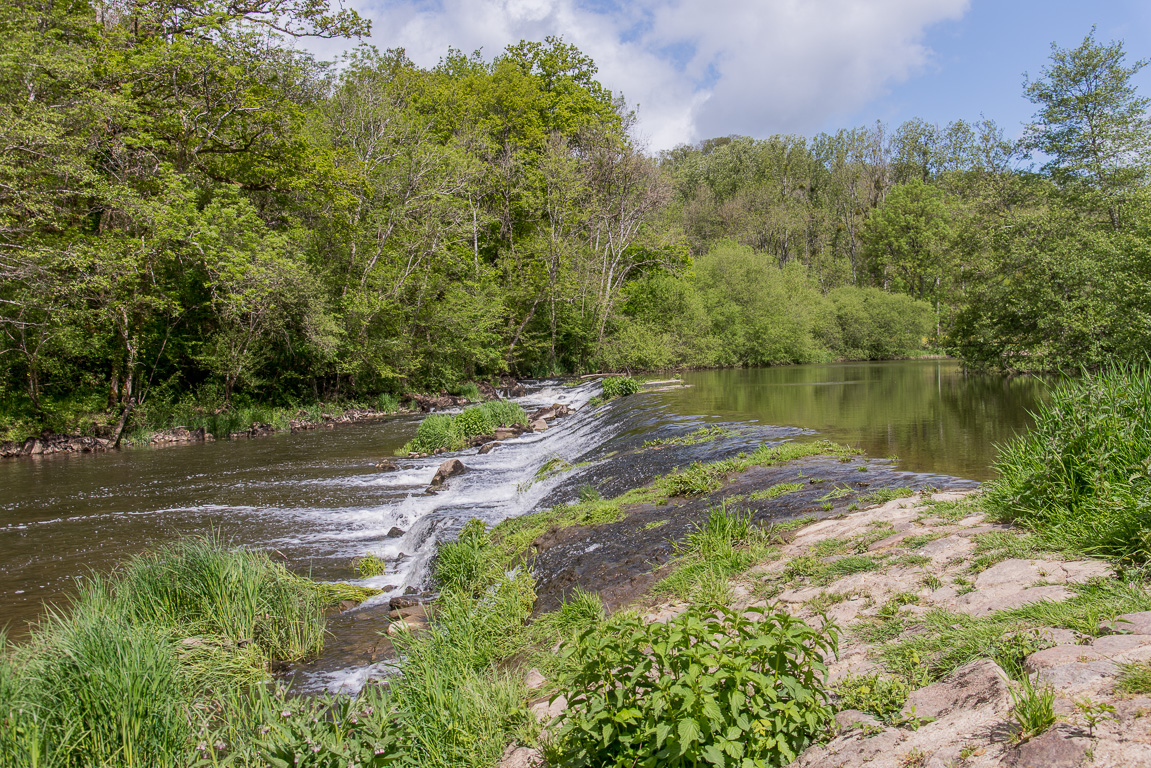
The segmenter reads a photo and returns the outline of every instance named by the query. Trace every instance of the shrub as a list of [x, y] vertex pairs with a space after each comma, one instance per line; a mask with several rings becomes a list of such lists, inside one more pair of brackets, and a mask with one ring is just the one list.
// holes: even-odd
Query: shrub
[[830, 624], [821, 632], [785, 613], [768, 614], [762, 607], [739, 611], [722, 608], [692, 609], [670, 623], [645, 624], [635, 616], [611, 621], [606, 628], [587, 629], [560, 650], [569, 663], [558, 688], [574, 693], [561, 717], [550, 759], [558, 766], [644, 765], [693, 766], [705, 761], [711, 765], [778, 766], [791, 762], [825, 725], [832, 714], [822, 687], [825, 654], [837, 649], [837, 631]]
[[629, 396], [636, 393], [640, 390], [640, 384], [631, 377], [610, 377], [604, 379], [602, 383], [602, 391], [604, 399]]
[[1151, 556], [1151, 440], [1151, 369], [1117, 369], [1060, 384], [1036, 414], [1033, 428], [1002, 449], [995, 465], [1000, 477], [987, 490], [987, 505], [998, 518], [1027, 527], [1058, 547], [1146, 562]]
[[410, 452], [430, 453], [437, 449], [463, 449], [470, 439], [479, 435], [490, 434], [498, 427], [504, 427], [516, 424], [528, 425], [527, 413], [518, 404], [505, 400], [492, 400], [467, 409], [458, 415], [433, 414], [426, 417], [419, 425], [416, 436], [406, 445], [396, 452], [402, 456]]

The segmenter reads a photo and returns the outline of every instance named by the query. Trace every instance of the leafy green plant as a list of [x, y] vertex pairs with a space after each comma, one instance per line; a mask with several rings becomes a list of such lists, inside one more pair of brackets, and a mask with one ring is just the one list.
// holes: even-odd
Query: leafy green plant
[[602, 385], [602, 395], [604, 399], [609, 399], [628, 396], [639, 392], [641, 387], [637, 381], [630, 377], [608, 377], [603, 380]]
[[1097, 702], [1089, 697], [1084, 697], [1080, 699], [1072, 699], [1089, 730], [1089, 736], [1094, 738], [1094, 728], [1100, 723], [1110, 720], [1117, 721], [1115, 706], [1105, 702]]
[[644, 624], [634, 617], [611, 622], [606, 628], [587, 630], [561, 650], [573, 662], [559, 689], [571, 692], [567, 710], [560, 716], [550, 759], [556, 766], [657, 765], [672, 768], [700, 765], [780, 766], [792, 761], [826, 725], [832, 712], [822, 685], [825, 655], [836, 651], [838, 634], [830, 624], [820, 632], [786, 613], [769, 613], [760, 607], [741, 611], [717, 607], [693, 609], [669, 623]]
[[1054, 691], [1049, 685], [1038, 689], [1026, 675], [1019, 683], [1018, 689], [1013, 687], [1009, 691], [1012, 702], [1011, 717], [1019, 726], [1020, 730], [1017, 735], [1018, 741], [1025, 741], [1040, 734], [1056, 722], [1054, 707]]

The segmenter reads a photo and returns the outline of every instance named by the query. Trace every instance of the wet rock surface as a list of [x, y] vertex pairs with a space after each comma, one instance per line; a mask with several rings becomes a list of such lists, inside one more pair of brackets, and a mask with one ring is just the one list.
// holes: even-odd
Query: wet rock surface
[[[819, 456], [772, 467], [753, 467], [716, 493], [693, 498], [671, 498], [666, 505], [647, 504], [631, 509], [622, 521], [595, 526], [574, 526], [555, 529], [539, 537], [531, 547], [537, 581], [537, 612], [552, 610], [577, 586], [598, 593], [608, 607], [614, 609], [638, 599], [667, 573], [659, 569], [673, 558], [676, 546], [705, 521], [711, 509], [723, 503], [751, 513], [754, 521], [761, 525], [808, 516], [829, 519], [829, 525], [839, 525], [833, 518], [843, 514], [857, 497], [886, 488], [920, 488], [930, 485], [937, 488], [971, 489], [975, 484], [964, 479], [935, 475], [924, 475], [895, 471], [886, 463], [857, 459], [846, 462]], [[777, 498], [754, 501], [749, 498], [750, 493], [783, 483], [803, 483], [801, 490]], [[830, 510], [825, 509], [823, 498], [834, 488], [850, 487], [854, 491], [835, 500]]]

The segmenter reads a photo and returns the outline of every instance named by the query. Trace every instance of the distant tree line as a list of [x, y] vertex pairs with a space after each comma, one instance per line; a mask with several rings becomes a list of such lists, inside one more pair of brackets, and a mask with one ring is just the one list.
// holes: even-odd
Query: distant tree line
[[[953, 350], [972, 366], [1058, 368], [1137, 354], [1147, 336], [1146, 102], [1134, 92], [1121, 44], [1099, 45], [1090, 35], [1077, 50], [1054, 49], [1051, 64], [1027, 89], [1040, 111], [1023, 144], [1009, 142], [991, 121], [934, 126], [913, 120], [888, 135], [882, 125], [818, 137], [722, 138], [650, 157], [628, 137], [634, 114], [596, 79], [595, 62], [560, 39], [517, 43], [490, 60], [452, 50], [433, 68], [416, 67], [403, 53], [360, 46], [332, 64], [285, 44], [304, 36], [361, 38], [369, 27], [356, 13], [315, 1], [12, 0], [0, 12], [0, 422], [74, 430], [82, 414], [114, 419], [179, 401], [219, 410], [239, 399], [288, 403], [444, 388], [468, 379], [639, 367], [746, 365], [907, 355], [928, 346]], [[1084, 104], [1081, 84], [1094, 82], [1098, 103]], [[1032, 171], [1028, 151], [1041, 152], [1047, 166]]]

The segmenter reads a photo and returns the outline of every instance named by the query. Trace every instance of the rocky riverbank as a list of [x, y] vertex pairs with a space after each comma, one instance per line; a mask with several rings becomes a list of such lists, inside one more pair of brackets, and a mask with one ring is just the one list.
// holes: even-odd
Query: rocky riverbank
[[[811, 523], [790, 532], [775, 553], [731, 581], [733, 609], [761, 607], [785, 611], [818, 626], [836, 626], [841, 638], [837, 653], [830, 660], [826, 683], [839, 710], [832, 730], [793, 763], [808, 768], [995, 766], [1151, 766], [1151, 692], [1141, 674], [1151, 678], [1151, 599], [1142, 583], [1122, 580], [1109, 563], [1043, 551], [1027, 532], [988, 521], [976, 491], [916, 495]], [[687, 609], [689, 604], [648, 598], [642, 602], [645, 622], [670, 621]], [[546, 729], [566, 706], [565, 691], [537, 700], [532, 708]], [[541, 752], [530, 747], [512, 747], [501, 764], [505, 768], [543, 765]], [[528, 687], [551, 692], [545, 679], [534, 669], [526, 674]], [[1050, 722], [1033, 717], [1047, 695]]]

